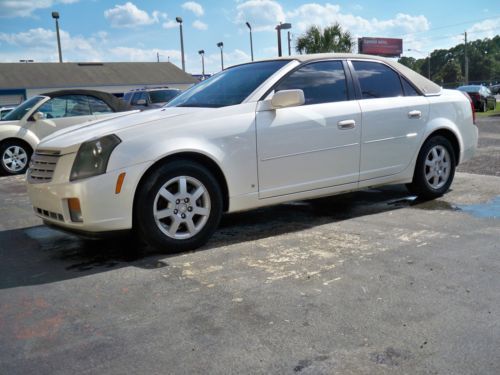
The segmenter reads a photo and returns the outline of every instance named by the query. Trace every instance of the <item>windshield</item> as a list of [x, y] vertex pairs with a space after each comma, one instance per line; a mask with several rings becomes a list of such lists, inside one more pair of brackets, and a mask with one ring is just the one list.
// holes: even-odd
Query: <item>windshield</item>
[[458, 88], [458, 90], [471, 93], [478, 92], [480, 91], [481, 86], [462, 86]]
[[46, 97], [40, 96], [35, 96], [25, 101], [18, 106], [8, 114], [2, 119], [4, 121], [19, 120], [24, 117], [26, 113], [32, 109], [35, 105], [45, 98]]
[[166, 107], [207, 107], [216, 108], [239, 104], [268, 78], [282, 67], [290, 62], [290, 60], [277, 60], [246, 64], [234, 67], [217, 74], [206, 80], [199, 83], [175, 98]]
[[163, 90], [159, 91], [153, 91], [149, 92], [150, 98], [152, 103], [164, 103], [168, 102], [178, 95], [181, 91], [179, 90]]

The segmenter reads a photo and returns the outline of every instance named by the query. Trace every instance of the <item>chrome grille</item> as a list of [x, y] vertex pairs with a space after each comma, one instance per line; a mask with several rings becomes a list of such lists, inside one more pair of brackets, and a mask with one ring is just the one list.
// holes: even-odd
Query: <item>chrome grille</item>
[[53, 153], [50, 154], [46, 153], [37, 152], [33, 154], [31, 160], [30, 167], [28, 171], [28, 182], [33, 183], [46, 183], [51, 181], [60, 155]]

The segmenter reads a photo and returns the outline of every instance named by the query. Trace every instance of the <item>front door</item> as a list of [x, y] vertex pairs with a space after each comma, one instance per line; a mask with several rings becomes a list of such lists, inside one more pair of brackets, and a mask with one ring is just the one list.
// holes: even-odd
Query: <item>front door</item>
[[301, 106], [268, 110], [263, 104], [258, 107], [256, 116], [259, 187], [259, 198], [266, 198], [357, 182], [359, 175], [360, 142], [361, 130], [361, 114], [358, 101], [349, 99], [346, 77], [342, 61], [322, 61], [307, 64], [293, 72], [277, 85], [275, 91], [294, 89], [302, 89], [305, 97], [305, 104]]
[[31, 124], [30, 129], [41, 139], [56, 131], [72, 125], [87, 123], [97, 118], [92, 114], [87, 96], [81, 95], [67, 95], [50, 99], [41, 106], [37, 111], [44, 113], [44, 119], [36, 121]]

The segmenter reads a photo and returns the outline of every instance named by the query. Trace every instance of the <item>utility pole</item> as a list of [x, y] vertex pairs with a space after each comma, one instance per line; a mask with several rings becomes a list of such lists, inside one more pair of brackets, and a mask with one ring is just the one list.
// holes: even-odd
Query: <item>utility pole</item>
[[464, 71], [465, 81], [465, 85], [468, 85], [469, 83], [469, 68], [467, 50], [467, 32], [465, 32], [464, 35], [465, 35], [464, 54]]
[[247, 27], [249, 28], [250, 35], [250, 39], [251, 55], [251, 60], [253, 63], [254, 59], [253, 46], [252, 32], [252, 28], [249, 22], [246, 22]]
[[157, 52], [157, 63], [161, 62], [160, 61], [159, 52]]

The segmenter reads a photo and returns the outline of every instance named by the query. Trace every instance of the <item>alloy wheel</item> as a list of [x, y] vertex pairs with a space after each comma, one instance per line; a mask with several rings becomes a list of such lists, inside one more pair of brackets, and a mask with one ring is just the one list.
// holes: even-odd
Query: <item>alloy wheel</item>
[[425, 160], [425, 177], [427, 182], [432, 188], [437, 190], [444, 186], [447, 182], [449, 178], [451, 170], [451, 162], [450, 155], [445, 147], [441, 145], [437, 145], [432, 147], [428, 153]]
[[9, 172], [13, 173], [17, 173], [23, 170], [26, 166], [28, 162], [28, 155], [26, 151], [21, 147], [17, 145], [14, 145], [7, 148], [4, 152], [2, 156], [2, 162], [4, 166]]
[[161, 187], [157, 193], [154, 201], [153, 212], [155, 221], [159, 229], [167, 236], [174, 239], [187, 239], [191, 238], [200, 232], [207, 222], [210, 215], [211, 207], [211, 203], [210, 196], [206, 187], [198, 179], [188, 176], [179, 176], [171, 179]]

